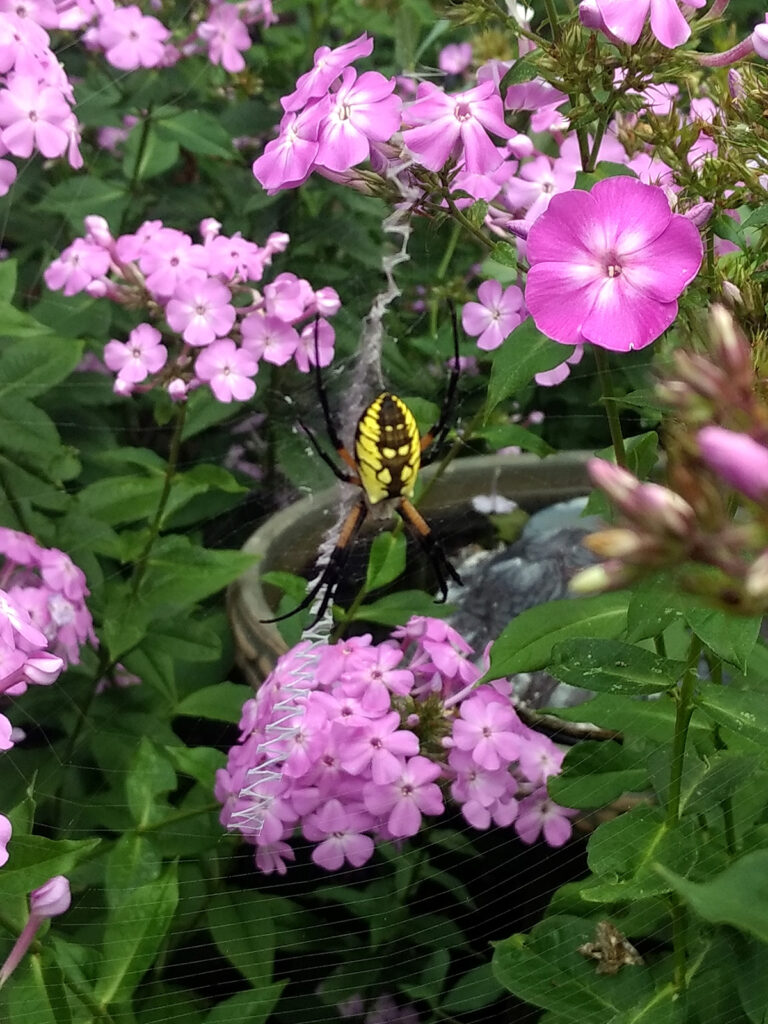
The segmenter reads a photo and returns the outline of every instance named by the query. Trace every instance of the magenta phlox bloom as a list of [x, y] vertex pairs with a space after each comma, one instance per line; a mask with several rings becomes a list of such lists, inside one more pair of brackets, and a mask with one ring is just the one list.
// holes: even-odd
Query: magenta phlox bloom
[[107, 60], [116, 68], [126, 71], [134, 70], [140, 67], [149, 68], [159, 66], [164, 60], [167, 42], [170, 37], [170, 32], [157, 18], [144, 15], [138, 6], [131, 5], [103, 11], [96, 36], [99, 47], [104, 49]]
[[294, 356], [299, 344], [299, 335], [293, 327], [276, 316], [271, 316], [253, 312], [243, 319], [241, 327], [243, 347], [257, 359], [262, 359], [274, 365], [284, 365]]
[[146, 285], [158, 298], [167, 299], [174, 295], [179, 288], [188, 287], [192, 281], [202, 281], [206, 280], [208, 258], [204, 247], [196, 243], [186, 234], [176, 229], [162, 227], [158, 222], [147, 222], [136, 234], [137, 252], [126, 256], [125, 245], [119, 240], [115, 247], [120, 259], [137, 259], [141, 270], [146, 275]]
[[472, 44], [468, 42], [462, 42], [447, 45], [442, 48], [438, 56], [438, 67], [447, 74], [455, 75], [460, 74], [468, 68], [472, 60]]
[[50, 290], [61, 290], [65, 296], [71, 296], [85, 290], [92, 281], [103, 277], [109, 270], [111, 259], [109, 252], [86, 239], [78, 238], [55, 259], [44, 272], [44, 279]]
[[315, 51], [313, 68], [298, 79], [293, 93], [281, 99], [282, 108], [287, 111], [299, 110], [311, 100], [324, 95], [334, 81], [346, 67], [359, 58], [370, 55], [373, 50], [373, 40], [364, 33], [359, 38], [333, 49], [323, 45]]
[[327, 870], [339, 870], [346, 861], [355, 867], [360, 867], [372, 857], [374, 848], [373, 838], [363, 833], [372, 827], [373, 819], [364, 807], [344, 807], [338, 800], [332, 799], [311, 815], [304, 824], [304, 834], [307, 839], [318, 843], [312, 854], [313, 861]]
[[525, 213], [525, 219], [532, 223], [548, 206], [553, 195], [570, 190], [575, 183], [577, 168], [569, 162], [559, 159], [553, 160], [544, 155], [535, 157], [521, 166], [517, 174], [507, 181], [504, 188], [504, 193], [507, 204], [513, 212]]
[[481, 350], [490, 351], [498, 348], [522, 321], [524, 316], [522, 289], [513, 284], [502, 290], [502, 286], [497, 280], [487, 280], [478, 287], [478, 302], [470, 302], [465, 304], [462, 310], [462, 325], [465, 332], [472, 336], [477, 336], [477, 345]]
[[475, 762], [486, 770], [493, 771], [517, 758], [521, 747], [518, 731], [519, 724], [516, 714], [510, 705], [494, 700], [485, 700], [481, 695], [462, 702], [460, 717], [454, 722], [453, 739], [459, 750], [470, 751]]
[[166, 310], [166, 319], [173, 330], [181, 334], [187, 344], [197, 347], [208, 345], [216, 338], [224, 336], [231, 330], [235, 320], [235, 310], [231, 303], [232, 297], [229, 289], [217, 279], [208, 279], [181, 284], [177, 287], [174, 298], [169, 301]]
[[203, 350], [195, 361], [195, 373], [200, 380], [209, 383], [214, 396], [223, 403], [234, 401], [247, 401], [255, 395], [256, 385], [252, 378], [257, 374], [258, 363], [252, 354], [245, 348], [238, 348], [234, 341], [227, 339], [212, 342]]
[[371, 814], [379, 818], [386, 817], [386, 829], [393, 838], [405, 838], [416, 834], [421, 826], [422, 814], [437, 815], [443, 813], [444, 807], [440, 788], [434, 783], [442, 774], [441, 766], [420, 755], [408, 760], [395, 781], [381, 786], [372, 782], [366, 786], [364, 793], [365, 806]]
[[394, 711], [381, 717], [368, 722], [358, 737], [349, 741], [344, 756], [344, 768], [352, 774], [357, 775], [370, 765], [373, 782], [380, 785], [394, 782], [399, 776], [403, 758], [414, 756], [419, 753], [419, 744], [417, 736], [408, 730], [400, 730], [400, 716]]
[[278, 137], [267, 144], [263, 153], [253, 163], [252, 170], [259, 183], [272, 194], [282, 188], [296, 187], [306, 180], [314, 168], [319, 146], [318, 138], [321, 125], [331, 105], [331, 96], [325, 96], [299, 111], [287, 111], [281, 121]]
[[748, 435], [730, 430], [714, 425], [709, 425], [700, 430], [696, 436], [702, 458], [709, 467], [732, 487], [754, 500], [765, 503], [768, 498], [768, 449]]
[[[691, 31], [677, 0], [597, 0], [597, 6], [607, 29], [620, 40], [631, 45], [637, 42], [644, 26], [650, 14], [651, 30], [656, 38], [666, 47], [673, 48], [681, 45], [690, 37]], [[703, 7], [707, 0], [685, 0], [687, 7]]]
[[72, 118], [71, 109], [60, 91], [48, 86], [41, 87], [36, 77], [13, 75], [8, 88], [0, 90], [0, 138], [7, 151], [16, 156], [28, 158], [36, 147], [46, 158], [58, 157], [65, 153], [69, 144], [69, 126]]
[[370, 141], [387, 141], [399, 129], [402, 104], [401, 97], [394, 95], [395, 82], [374, 71], [366, 72], [359, 76], [353, 68], [348, 67], [343, 71], [341, 84], [332, 97], [331, 107], [321, 123], [318, 139], [319, 145], [315, 163], [332, 171], [342, 172], [366, 160], [370, 155]]
[[704, 252], [699, 232], [689, 220], [672, 212], [664, 190], [625, 176], [600, 180], [589, 193], [577, 189], [554, 197], [548, 208], [531, 227], [526, 244], [530, 267], [525, 288], [525, 302], [539, 330], [563, 344], [580, 344], [586, 341], [618, 352], [646, 347], [669, 327], [677, 314], [677, 298], [698, 272]]
[[555, 847], [562, 846], [570, 837], [572, 830], [571, 819], [579, 813], [575, 810], [561, 807], [549, 798], [545, 789], [539, 789], [520, 802], [518, 815], [515, 824], [516, 831], [523, 842], [531, 844], [542, 834], [549, 845]]
[[404, 120], [409, 125], [414, 125], [403, 132], [403, 139], [407, 147], [424, 166], [435, 171], [440, 170], [451, 156], [455, 158], [463, 156], [465, 169], [471, 173], [487, 174], [495, 170], [502, 161], [502, 154], [490, 139], [489, 132], [503, 139], [511, 138], [514, 132], [504, 122], [502, 101], [495, 83], [490, 80], [462, 93], [448, 94], [430, 82], [420, 82], [416, 100], [404, 112]]
[[246, 68], [242, 53], [250, 48], [251, 42], [248, 30], [242, 20], [239, 7], [233, 4], [225, 2], [212, 5], [206, 20], [201, 22], [197, 28], [197, 36], [208, 44], [208, 58], [214, 64], [218, 64], [231, 73], [238, 73]]
[[108, 342], [104, 349], [104, 361], [108, 368], [117, 373], [118, 377], [130, 383], [140, 383], [150, 374], [159, 371], [165, 364], [168, 353], [162, 342], [162, 336], [157, 329], [148, 324], [141, 324], [132, 330], [126, 343], [115, 340]]

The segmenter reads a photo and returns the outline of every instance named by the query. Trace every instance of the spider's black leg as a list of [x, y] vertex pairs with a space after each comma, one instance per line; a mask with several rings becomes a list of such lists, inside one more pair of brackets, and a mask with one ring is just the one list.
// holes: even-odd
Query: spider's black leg
[[355, 475], [346, 472], [340, 469], [328, 454], [323, 450], [314, 434], [306, 425], [303, 421], [299, 420], [299, 425], [307, 436], [317, 454], [329, 467], [337, 478], [343, 482], [355, 484], [359, 484], [359, 478]]
[[397, 506], [397, 510], [407, 526], [426, 554], [432, 566], [438, 581], [441, 597], [435, 603], [444, 603], [447, 599], [447, 577], [449, 576], [460, 585], [464, 585], [462, 579], [446, 555], [441, 543], [435, 535], [424, 518], [407, 498], [402, 498]]
[[[432, 445], [435, 455], [446, 438], [449, 428], [460, 374], [459, 351], [459, 335], [457, 315], [455, 306], [452, 300], [447, 300], [451, 319], [454, 347], [454, 352], [449, 380], [444, 399], [440, 416], [437, 422], [421, 439], [422, 452]], [[429, 457], [422, 459], [422, 466], [430, 463], [432, 456], [431, 452]]]
[[310, 625], [316, 624], [324, 614], [334, 595], [342, 570], [367, 513], [365, 502], [362, 498], [349, 512], [342, 526], [337, 542], [319, 579], [301, 602], [293, 610], [276, 617], [260, 621], [264, 623], [272, 623], [285, 620], [311, 606], [318, 594], [325, 589], [318, 612]]

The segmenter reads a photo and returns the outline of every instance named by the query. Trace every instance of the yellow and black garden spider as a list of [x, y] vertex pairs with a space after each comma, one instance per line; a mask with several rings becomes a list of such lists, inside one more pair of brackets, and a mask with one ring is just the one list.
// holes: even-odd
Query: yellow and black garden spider
[[414, 416], [406, 404], [397, 396], [389, 392], [380, 393], [364, 410], [358, 421], [355, 433], [354, 454], [350, 453], [340, 438], [332, 417], [320, 367], [316, 321], [315, 332], [315, 370], [317, 391], [329, 440], [348, 470], [341, 469], [323, 449], [311, 430], [299, 419], [300, 425], [317, 453], [339, 480], [360, 487], [362, 494], [343, 522], [336, 544], [320, 577], [298, 606], [287, 613], [264, 621], [270, 623], [287, 619], [311, 606], [318, 594], [324, 591], [314, 622], [321, 619], [336, 593], [346, 560], [357, 536], [373, 507], [389, 503], [402, 519], [431, 562], [440, 590], [439, 604], [446, 600], [448, 576], [461, 585], [462, 581], [427, 522], [411, 502], [420, 465], [427, 465], [447, 435], [460, 372], [456, 309], [450, 302], [449, 307], [453, 334], [454, 352], [451, 371], [439, 420], [425, 435], [420, 435]]

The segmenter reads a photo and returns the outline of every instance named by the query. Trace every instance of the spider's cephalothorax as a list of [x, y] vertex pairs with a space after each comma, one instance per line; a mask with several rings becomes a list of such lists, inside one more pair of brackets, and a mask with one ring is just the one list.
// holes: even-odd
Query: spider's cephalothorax
[[401, 399], [389, 393], [382, 393], [365, 409], [358, 422], [355, 437], [355, 462], [361, 485], [370, 504], [376, 504], [388, 498], [412, 497], [421, 459], [421, 440], [414, 416]]
[[370, 510], [384, 502], [390, 501], [430, 560], [438, 580], [442, 601], [446, 601], [448, 575], [461, 585], [462, 580], [448, 559], [428, 524], [411, 502], [420, 465], [430, 460], [423, 455], [428, 448], [437, 447], [447, 434], [459, 373], [458, 329], [455, 311], [451, 303], [450, 308], [454, 342], [454, 359], [448, 386], [439, 421], [422, 437], [412, 412], [400, 398], [386, 391], [371, 402], [361, 415], [356, 428], [353, 456], [341, 441], [331, 415], [319, 364], [317, 329], [315, 335], [316, 357], [315, 366], [318, 395], [331, 443], [350, 471], [343, 471], [321, 447], [314, 435], [304, 424], [300, 424], [318, 454], [340, 480], [359, 487], [363, 493], [343, 522], [336, 544], [319, 579], [299, 605], [288, 613], [263, 622], [275, 622], [289, 617], [310, 606], [320, 592], [324, 591], [314, 622], [321, 618], [333, 598], [347, 555]]

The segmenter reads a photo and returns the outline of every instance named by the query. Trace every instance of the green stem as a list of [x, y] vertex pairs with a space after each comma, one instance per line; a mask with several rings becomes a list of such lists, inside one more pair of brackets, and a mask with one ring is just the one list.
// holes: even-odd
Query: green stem
[[147, 569], [149, 557], [160, 532], [178, 463], [181, 441], [186, 415], [186, 403], [182, 403], [177, 408], [176, 421], [170, 447], [169, 455], [165, 473], [163, 488], [145, 546], [135, 564], [131, 584], [131, 594], [135, 598]]
[[142, 125], [139, 141], [137, 148], [135, 161], [129, 185], [129, 191], [135, 194], [139, 181], [139, 177], [144, 155], [148, 141], [149, 131], [152, 121], [152, 114], [153, 110], [151, 102], [148, 106]]
[[714, 233], [710, 224], [705, 232], [706, 250], [706, 259], [707, 277], [709, 293], [711, 299], [715, 298], [717, 289], [715, 265]]
[[600, 115], [595, 133], [591, 151], [588, 158], [587, 165], [582, 168], [589, 173], [594, 172], [600, 147], [603, 139], [612, 110], [612, 109]]
[[724, 823], [724, 829], [726, 848], [730, 857], [735, 857], [738, 851], [732, 797], [727, 795], [722, 802], [722, 808]]
[[617, 465], [626, 468], [627, 464], [626, 453], [619, 415], [617, 408], [608, 358], [602, 349], [597, 346], [593, 346], [594, 355], [602, 392], [603, 402], [605, 408]]
[[555, 42], [559, 42], [561, 33], [557, 11], [553, 0], [544, 0], [544, 4], [550, 24], [552, 33], [552, 37]]
[[[582, 169], [586, 171], [590, 163], [590, 155], [588, 133], [584, 127], [577, 127], [576, 132]], [[569, 101], [572, 109], [577, 105], [575, 94], [569, 94]]]
[[489, 250], [493, 247], [493, 243], [488, 239], [480, 229], [476, 227], [456, 205], [453, 199], [449, 196], [445, 194], [445, 199], [453, 219], [459, 224], [478, 241]]
[[439, 281], [443, 281], [447, 272], [450, 262], [455, 250], [461, 231], [461, 225], [455, 222], [452, 227], [452, 232], [441, 261], [437, 269], [436, 278]]

